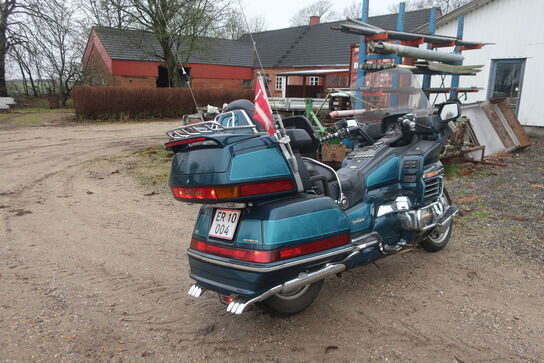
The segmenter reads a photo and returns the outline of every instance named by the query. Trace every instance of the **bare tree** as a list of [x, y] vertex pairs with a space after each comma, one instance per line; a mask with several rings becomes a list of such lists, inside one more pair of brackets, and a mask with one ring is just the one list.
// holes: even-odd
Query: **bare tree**
[[238, 39], [244, 34], [264, 31], [266, 28], [266, 19], [262, 16], [252, 17], [247, 19], [247, 25], [243, 15], [240, 11], [236, 10], [232, 10], [228, 15], [223, 25], [219, 31], [216, 36], [225, 38], [230, 39]]
[[110, 27], [120, 29], [125, 29], [130, 27], [135, 24], [130, 14], [127, 10], [130, 6], [130, 0], [78, 0], [77, 4], [83, 16], [84, 23], [86, 23], [87, 27], [92, 26]]
[[77, 30], [76, 8], [72, 7], [69, 1], [59, 0], [33, 0], [29, 4], [28, 10], [32, 25], [32, 43], [43, 58], [40, 65], [49, 83], [46, 87], [52, 92], [58, 91], [63, 97], [62, 102], [65, 106], [72, 88], [81, 79], [80, 62], [84, 44]]
[[8, 96], [6, 80], [6, 57], [10, 48], [16, 44], [20, 44], [21, 40], [19, 35], [11, 29], [20, 22], [13, 18], [19, 13], [17, 0], [4, 0], [0, 2], [0, 97]]
[[354, 0], [352, 3], [344, 8], [343, 15], [345, 18], [349, 18], [360, 19], [362, 14], [362, 2], [360, 1]]
[[[427, 8], [436, 7], [440, 8], [443, 15], [462, 6], [472, 0], [405, 0], [406, 6], [407, 11], [411, 10], [415, 10]], [[389, 12], [393, 13], [397, 13], [399, 10], [399, 5], [395, 4], [388, 7]]]
[[309, 20], [310, 16], [319, 16], [323, 22], [338, 20], [341, 18], [333, 9], [333, 5], [332, 2], [325, 0], [321, 0], [312, 4], [301, 9], [296, 13], [290, 19], [291, 26], [295, 26], [308, 25]]
[[228, 11], [230, 0], [128, 0], [130, 6], [124, 9], [135, 23], [144, 29], [152, 31], [157, 39], [161, 49], [156, 55], [166, 64], [168, 70], [169, 84], [173, 87], [181, 87], [181, 78], [178, 71], [178, 54], [183, 54], [186, 61], [197, 47], [199, 38], [215, 34], [220, 25], [218, 20]]

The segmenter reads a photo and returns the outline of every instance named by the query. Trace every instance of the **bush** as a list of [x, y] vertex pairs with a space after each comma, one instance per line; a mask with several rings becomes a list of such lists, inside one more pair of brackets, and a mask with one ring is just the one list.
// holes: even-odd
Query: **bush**
[[[147, 88], [111, 87], [77, 86], [71, 91], [77, 118], [82, 119], [97, 119], [108, 120], [181, 117], [182, 115], [196, 112], [195, 105], [188, 88]], [[218, 107], [237, 99], [254, 99], [254, 90], [239, 90], [207, 89], [205, 90], [195, 90], [195, 97], [199, 106], [213, 105]]]

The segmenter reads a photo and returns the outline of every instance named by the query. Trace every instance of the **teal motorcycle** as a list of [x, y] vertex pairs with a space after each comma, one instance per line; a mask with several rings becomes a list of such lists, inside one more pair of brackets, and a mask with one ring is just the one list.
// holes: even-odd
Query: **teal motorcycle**
[[[271, 136], [252, 118], [254, 105], [248, 100], [234, 101], [212, 121], [183, 126], [168, 132], [167, 148], [174, 153], [169, 183], [174, 197], [178, 201], [202, 204], [187, 252], [191, 277], [195, 282], [187, 292], [195, 299], [208, 292], [217, 293], [229, 313], [240, 314], [256, 304], [272, 312], [284, 315], [300, 313], [314, 301], [327, 278], [419, 245], [427, 251], [435, 252], [445, 248], [451, 235], [453, 218], [459, 210], [450, 202], [444, 183], [443, 170], [439, 155], [451, 131], [449, 122], [460, 116], [458, 103], [445, 103], [434, 111], [411, 72], [393, 69], [368, 75], [365, 87], [351, 91], [352, 105], [359, 105], [361, 109], [350, 111], [353, 117], [335, 123], [335, 132], [320, 139], [309, 121], [300, 115], [276, 120], [280, 126], [276, 135]], [[337, 137], [353, 146], [337, 171], [314, 158], [321, 145]]]

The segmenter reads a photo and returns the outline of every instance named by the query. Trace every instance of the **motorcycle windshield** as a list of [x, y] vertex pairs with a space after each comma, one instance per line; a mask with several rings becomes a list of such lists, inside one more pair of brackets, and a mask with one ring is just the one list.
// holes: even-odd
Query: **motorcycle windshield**
[[395, 68], [374, 72], [366, 72], [364, 78], [359, 79], [353, 84], [349, 95], [351, 99], [351, 104], [357, 119], [362, 118], [362, 121], [372, 121], [374, 115], [380, 115], [386, 113], [395, 113], [399, 112], [414, 113], [419, 116], [432, 115], [433, 109], [422, 88], [416, 76], [410, 70]]

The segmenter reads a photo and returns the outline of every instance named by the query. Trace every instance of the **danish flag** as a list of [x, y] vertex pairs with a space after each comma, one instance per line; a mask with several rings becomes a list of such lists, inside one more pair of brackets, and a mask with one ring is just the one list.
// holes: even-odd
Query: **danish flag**
[[275, 132], [275, 128], [274, 121], [271, 108], [268, 99], [263, 81], [261, 76], [259, 74], [258, 81], [256, 87], [256, 93], [254, 102], [255, 106], [253, 117], [256, 120], [263, 126], [270, 136], [274, 136]]

